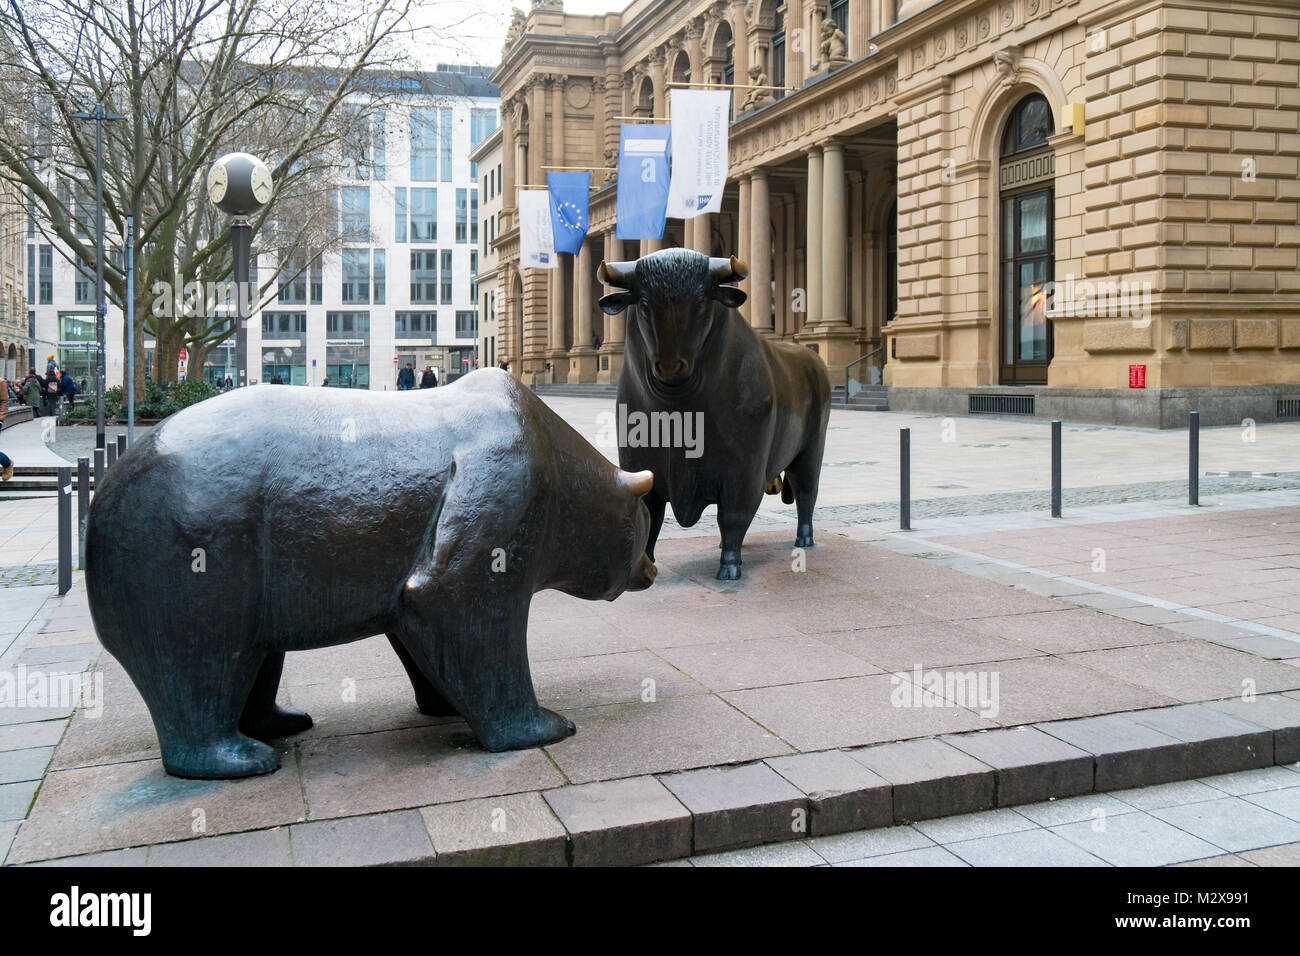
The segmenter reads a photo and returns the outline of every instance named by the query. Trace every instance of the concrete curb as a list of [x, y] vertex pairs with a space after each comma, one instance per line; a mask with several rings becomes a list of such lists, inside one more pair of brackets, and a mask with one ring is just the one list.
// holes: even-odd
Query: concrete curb
[[1300, 690], [1238, 698], [770, 758], [746, 763], [627, 778], [378, 814], [342, 818], [52, 860], [28, 865], [345, 865], [349, 866], [450, 865], [629, 866], [680, 859], [696, 853], [729, 850], [1075, 796], [1198, 778], [1294, 762], [1300, 758]]

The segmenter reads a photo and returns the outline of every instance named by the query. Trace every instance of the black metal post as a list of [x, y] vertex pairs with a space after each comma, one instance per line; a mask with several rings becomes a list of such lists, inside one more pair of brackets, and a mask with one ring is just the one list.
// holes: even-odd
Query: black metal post
[[236, 386], [249, 385], [248, 364], [248, 318], [251, 311], [253, 292], [248, 289], [252, 228], [247, 219], [235, 218], [230, 226], [233, 272], [236, 290], [237, 315], [236, 338]]
[[118, 458], [125, 453], [127, 446], [127, 438], [126, 434], [121, 434], [116, 438]]
[[1055, 419], [1051, 424], [1051, 516], [1060, 519], [1062, 511], [1062, 475], [1061, 452], [1061, 421]]
[[910, 474], [910, 428], [900, 428], [900, 530], [910, 531], [911, 505]]
[[115, 464], [117, 456], [117, 447], [116, 443], [110, 443], [107, 447], [106, 470], [110, 469]]
[[1199, 411], [1190, 411], [1189, 434], [1189, 506], [1199, 506]]
[[90, 459], [86, 457], [79, 457], [77, 463], [78, 527], [78, 567], [84, 567], [84, 553], [86, 524], [89, 502], [90, 480]]
[[93, 450], [94, 476], [95, 487], [98, 488], [99, 484], [102, 480], [105, 469], [105, 451], [101, 446]]
[[71, 587], [72, 563], [71, 467], [62, 467], [57, 469], [58, 491], [58, 510], [57, 514], [58, 532], [58, 595], [66, 595]]

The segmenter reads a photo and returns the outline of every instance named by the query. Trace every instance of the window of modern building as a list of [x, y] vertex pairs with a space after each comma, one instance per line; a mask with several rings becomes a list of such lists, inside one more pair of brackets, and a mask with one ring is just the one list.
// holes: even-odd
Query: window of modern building
[[[60, 345], [57, 349], [59, 367], [66, 374], [71, 374], [76, 381], [92, 376], [94, 365], [94, 345], [96, 341], [96, 327], [94, 312], [60, 312], [58, 326], [58, 342], [63, 343], [86, 343], [82, 345]], [[37, 369], [43, 374], [44, 368], [43, 362]]]
[[386, 252], [382, 249], [374, 249], [373, 254], [373, 267], [372, 271], [373, 281], [373, 303], [382, 305], [386, 303]]
[[365, 243], [370, 242], [370, 186], [348, 186], [342, 188], [342, 237], [344, 242]]
[[321, 258], [318, 255], [311, 265], [310, 282], [310, 304], [319, 305], [323, 303], [323, 270]]
[[348, 337], [369, 335], [369, 311], [331, 311], [326, 313], [326, 331], [328, 337]]
[[498, 111], [494, 108], [472, 108], [470, 117], [471, 129], [470, 152], [474, 150], [497, 129], [498, 121]]
[[35, 244], [28, 244], [27, 249], [28, 256], [27, 265], [27, 300], [29, 304], [35, 304], [37, 301], [36, 288], [36, 248]]
[[306, 351], [304, 346], [284, 346], [262, 350], [262, 382], [270, 382], [278, 375], [285, 384], [300, 385], [307, 385]]
[[282, 304], [305, 304], [307, 300], [307, 278], [306, 271], [293, 260], [286, 260], [282, 265], [279, 273], [277, 301]]
[[440, 250], [441, 267], [440, 272], [441, 304], [451, 304], [453, 300], [453, 254], [451, 250]]
[[435, 338], [437, 329], [437, 312], [407, 312], [403, 311], [395, 313], [395, 333], [398, 338]]
[[473, 310], [457, 310], [456, 315], [456, 338], [477, 338], [477, 312]]
[[439, 131], [440, 179], [445, 182], [450, 182], [453, 177], [453, 156], [452, 152], [453, 140], [452, 128], [453, 116], [453, 110], [449, 108], [439, 109]]
[[369, 368], [369, 347], [364, 345], [327, 345], [326, 354], [326, 370], [331, 386], [349, 388], [368, 388], [370, 383]]
[[438, 108], [428, 106], [412, 106], [410, 110], [410, 180], [415, 181], [436, 181], [438, 177], [439, 140], [438, 131]]
[[305, 312], [297, 311], [262, 311], [262, 329], [264, 338], [292, 338], [305, 336], [307, 317]]
[[53, 245], [43, 244], [39, 248], [39, 293], [38, 304], [43, 305], [53, 304]]
[[1054, 154], [1046, 141], [1054, 131], [1052, 109], [1042, 94], [1031, 94], [1016, 104], [1003, 132], [999, 170], [1001, 323], [1000, 379], [1003, 384], [1045, 384], [1052, 351], [1051, 329], [1047, 313], [1047, 292], [1054, 277]]
[[348, 127], [343, 139], [344, 161], [344, 174], [350, 178], [382, 180], [386, 174], [385, 115], [382, 107], [368, 107], [364, 109], [358, 106], [345, 105], [340, 118]]
[[410, 238], [413, 243], [437, 242], [437, 189], [412, 187], [410, 191], [411, 208], [410, 213]]
[[468, 231], [468, 224], [467, 189], [460, 188], [456, 190], [456, 200], [455, 241], [459, 243], [467, 241]]
[[370, 249], [344, 249], [341, 254], [342, 264], [342, 279], [341, 302], [346, 303], [357, 303], [364, 304], [370, 302]]
[[394, 242], [404, 244], [407, 240], [407, 191], [405, 187], [397, 187], [394, 192]]
[[75, 273], [74, 290], [74, 303], [80, 305], [95, 305], [94, 282], [94, 274], [78, 261], [73, 263]]
[[471, 301], [477, 301], [477, 288], [478, 254], [478, 250], [471, 250], [470, 257], [470, 297]]
[[414, 304], [436, 304], [437, 300], [438, 268], [438, 250], [412, 250], [410, 254], [410, 302]]
[[471, 189], [469, 195], [469, 216], [470, 232], [469, 241], [476, 244], [478, 240], [478, 193], [477, 189]]

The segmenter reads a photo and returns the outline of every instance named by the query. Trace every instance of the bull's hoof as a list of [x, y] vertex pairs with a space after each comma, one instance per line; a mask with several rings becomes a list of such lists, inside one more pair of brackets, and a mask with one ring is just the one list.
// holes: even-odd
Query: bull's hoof
[[720, 565], [716, 575], [716, 580], [729, 580], [733, 581], [741, 578], [741, 571], [739, 563], [727, 563], [725, 562]]
[[271, 773], [279, 768], [280, 760], [275, 750], [266, 744], [237, 733], [229, 739], [216, 744], [200, 747], [166, 748], [163, 757], [164, 766], [168, 773], [178, 777], [194, 779], [232, 779]]
[[428, 694], [415, 691], [417, 710], [424, 715], [434, 717], [457, 717], [459, 713], [454, 706], [439, 694]]
[[313, 720], [307, 713], [296, 709], [277, 706], [265, 713], [256, 715], [246, 715], [240, 723], [240, 731], [250, 737], [263, 741], [290, 736], [310, 729], [313, 725]]
[[796, 538], [795, 547], [800, 548], [810, 548], [815, 544], [811, 527], [799, 529]]

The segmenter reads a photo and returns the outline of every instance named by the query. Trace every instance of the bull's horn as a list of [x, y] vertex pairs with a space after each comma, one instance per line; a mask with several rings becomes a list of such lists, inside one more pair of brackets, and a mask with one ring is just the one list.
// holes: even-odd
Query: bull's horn
[[643, 496], [652, 489], [654, 482], [654, 475], [649, 469], [635, 473], [620, 471], [620, 480], [634, 495]]
[[610, 262], [603, 259], [598, 269], [598, 278], [605, 284], [626, 288], [630, 288], [635, 274], [635, 261], [627, 262]]
[[716, 257], [710, 257], [710, 277], [719, 284], [724, 284], [744, 279], [748, 273], [748, 268], [744, 261], [733, 256], [727, 259]]

